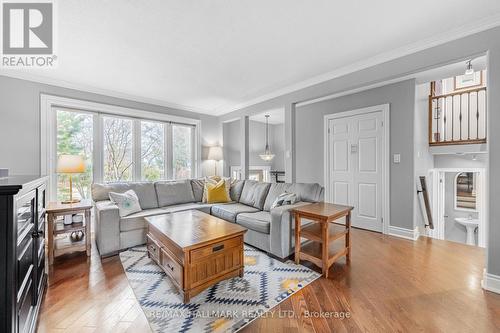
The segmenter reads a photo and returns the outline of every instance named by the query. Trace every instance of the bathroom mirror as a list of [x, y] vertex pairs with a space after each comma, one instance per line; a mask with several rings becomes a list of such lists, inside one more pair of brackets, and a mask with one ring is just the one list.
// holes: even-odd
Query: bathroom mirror
[[476, 173], [472, 172], [461, 172], [463, 173], [458, 173], [455, 179], [455, 208], [459, 210], [467, 210], [476, 211], [477, 207], [476, 192], [477, 181], [477, 177]]

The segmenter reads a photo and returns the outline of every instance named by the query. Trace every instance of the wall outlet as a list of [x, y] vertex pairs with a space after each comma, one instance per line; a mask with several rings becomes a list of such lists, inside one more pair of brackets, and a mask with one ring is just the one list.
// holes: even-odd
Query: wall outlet
[[399, 164], [401, 161], [401, 154], [394, 154], [393, 157], [393, 161], [395, 164]]

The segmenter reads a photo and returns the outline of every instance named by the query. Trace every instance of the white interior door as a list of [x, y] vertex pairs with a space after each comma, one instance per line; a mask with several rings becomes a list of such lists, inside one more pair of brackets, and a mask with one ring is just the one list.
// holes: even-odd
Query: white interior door
[[382, 216], [383, 192], [383, 141], [384, 137], [383, 122], [384, 116], [382, 110], [358, 115], [335, 118], [329, 120], [328, 152], [329, 164], [329, 185], [330, 200], [335, 203], [355, 206], [352, 215], [352, 225], [361, 228], [381, 232], [383, 224]]

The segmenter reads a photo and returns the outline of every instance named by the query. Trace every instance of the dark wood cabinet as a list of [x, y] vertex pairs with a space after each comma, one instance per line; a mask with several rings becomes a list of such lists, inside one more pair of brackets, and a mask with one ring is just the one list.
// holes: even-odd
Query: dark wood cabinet
[[0, 332], [28, 333], [36, 331], [36, 321], [46, 285], [45, 258], [45, 243], [44, 239], [45, 229], [46, 185], [46, 178], [34, 176], [15, 176], [0, 180]]

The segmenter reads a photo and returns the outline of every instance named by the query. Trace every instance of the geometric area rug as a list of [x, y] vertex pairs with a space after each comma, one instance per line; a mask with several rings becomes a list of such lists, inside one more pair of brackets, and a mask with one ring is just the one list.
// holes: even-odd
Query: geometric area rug
[[244, 249], [244, 278], [237, 277], [220, 282], [192, 298], [188, 304], [184, 304], [181, 296], [166, 274], [147, 255], [146, 246], [136, 247], [120, 253], [120, 258], [128, 280], [153, 332], [236, 332], [286, 299], [322, 275], [308, 268], [289, 261], [284, 263], [270, 257], [265, 253], [245, 244]]

